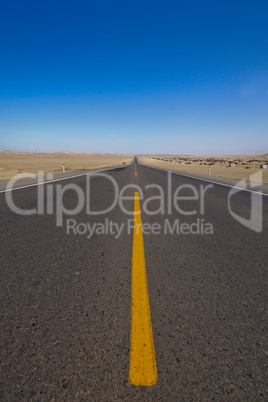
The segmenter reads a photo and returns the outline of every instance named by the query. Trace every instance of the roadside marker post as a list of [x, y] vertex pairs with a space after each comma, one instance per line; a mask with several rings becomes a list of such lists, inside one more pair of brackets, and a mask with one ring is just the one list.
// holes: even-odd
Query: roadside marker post
[[63, 173], [65, 173], [65, 164], [63, 162]]

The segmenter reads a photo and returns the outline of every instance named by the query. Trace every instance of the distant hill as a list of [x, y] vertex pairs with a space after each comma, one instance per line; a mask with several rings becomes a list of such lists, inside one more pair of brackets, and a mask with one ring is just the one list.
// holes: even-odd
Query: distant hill
[[262, 154], [261, 158], [267, 161], [268, 161], [268, 153], [267, 153], [263, 155]]

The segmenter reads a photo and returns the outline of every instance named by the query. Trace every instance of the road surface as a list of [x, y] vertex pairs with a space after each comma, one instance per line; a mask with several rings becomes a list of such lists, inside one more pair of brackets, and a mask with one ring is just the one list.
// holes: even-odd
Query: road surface
[[[97, 212], [110, 207], [116, 195], [115, 183], [104, 177], [91, 176], [90, 193], [86, 194], [87, 176], [81, 176], [40, 186], [33, 186], [11, 192], [14, 205], [24, 210], [37, 208], [37, 192], [42, 186], [45, 196], [44, 210], [47, 211], [47, 191], [50, 191], [50, 207], [53, 213], [35, 214], [24, 216], [11, 211], [5, 200], [6, 193], [0, 193], [1, 257], [1, 278], [0, 287], [1, 309], [1, 330], [0, 339], [1, 373], [0, 394], [1, 400], [51, 400], [78, 401], [101, 400], [184, 401], [207, 400], [268, 400], [267, 341], [268, 255], [267, 251], [268, 197], [255, 196], [263, 201], [262, 231], [258, 233], [237, 221], [228, 209], [228, 198], [231, 188], [215, 184], [204, 193], [204, 204], [200, 203], [201, 192], [209, 183], [198, 179], [172, 174], [169, 188], [168, 173], [137, 164], [136, 160], [132, 165], [112, 170], [107, 174], [122, 188], [130, 184], [123, 194], [131, 199], [122, 201], [129, 214], [124, 213], [118, 203], [108, 212], [102, 215]], [[139, 192], [140, 215], [147, 232], [142, 234], [157, 377], [156, 383], [150, 386], [137, 386], [129, 381], [131, 324], [131, 295], [132, 271], [134, 192]], [[95, 215], [89, 214], [85, 205], [76, 215], [63, 215], [57, 225], [56, 208], [61, 194], [65, 208], [70, 211], [77, 206], [78, 196], [71, 188], [60, 194], [60, 186], [77, 185], [90, 200], [90, 211], [96, 211]], [[252, 193], [241, 191], [231, 197], [230, 207], [235, 214], [249, 220]], [[180, 200], [174, 205], [174, 192], [185, 183], [197, 189], [183, 188], [180, 194], [191, 196], [192, 200]], [[207, 228], [207, 233], [197, 234], [202, 225]], [[156, 185], [164, 190], [162, 203], [159, 198], [160, 190]], [[123, 228], [120, 234], [116, 231], [116, 225]], [[168, 200], [168, 190], [173, 200]], [[101, 233], [103, 227], [107, 233]]]

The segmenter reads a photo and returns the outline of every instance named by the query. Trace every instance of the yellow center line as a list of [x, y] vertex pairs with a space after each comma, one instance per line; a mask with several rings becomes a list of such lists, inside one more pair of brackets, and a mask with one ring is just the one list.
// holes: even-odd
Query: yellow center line
[[137, 172], [135, 172], [135, 176], [137, 176]]
[[134, 212], [135, 222], [134, 227], [133, 242], [132, 265], [132, 293], [131, 316], [131, 330], [130, 351], [129, 382], [134, 385], [149, 386], [157, 383], [157, 371], [151, 319], [147, 281], [145, 259], [141, 215], [140, 210], [139, 193], [135, 191]]

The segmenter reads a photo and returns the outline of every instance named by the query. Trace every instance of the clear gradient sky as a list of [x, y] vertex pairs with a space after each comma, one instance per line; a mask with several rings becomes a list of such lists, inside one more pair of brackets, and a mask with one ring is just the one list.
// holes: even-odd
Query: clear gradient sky
[[48, 0], [1, 0], [0, 12], [0, 150], [7, 149], [18, 151], [55, 151], [137, 153], [204, 154], [268, 151], [268, 0], [183, 1], [157, 0], [78, 0], [74, 1]]

